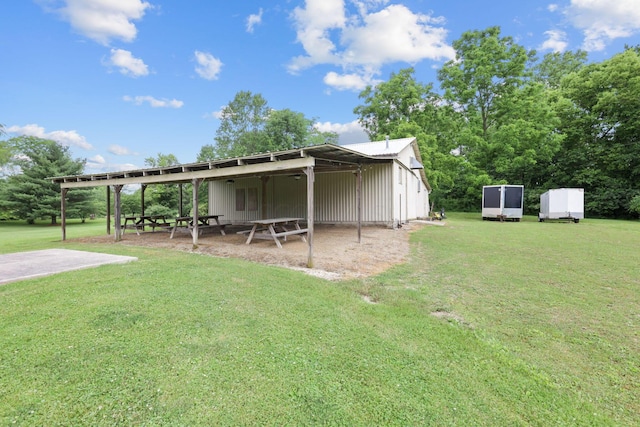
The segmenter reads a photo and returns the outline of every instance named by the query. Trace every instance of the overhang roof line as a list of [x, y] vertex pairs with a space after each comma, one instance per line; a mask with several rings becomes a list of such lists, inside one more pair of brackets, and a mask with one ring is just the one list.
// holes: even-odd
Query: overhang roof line
[[397, 158], [391, 153], [366, 153], [342, 146], [331, 144], [318, 145], [274, 152], [260, 153], [239, 157], [213, 160], [172, 166], [141, 169], [122, 172], [111, 172], [72, 176], [53, 177], [48, 179], [64, 188], [77, 187], [91, 187], [121, 184], [162, 183], [172, 183], [187, 182], [194, 178], [213, 179], [225, 179], [231, 176], [249, 176], [257, 174], [280, 174], [290, 170], [313, 165], [319, 173], [325, 168], [329, 171], [337, 171], [342, 167], [346, 170], [351, 170], [354, 165], [361, 165], [387, 163]]

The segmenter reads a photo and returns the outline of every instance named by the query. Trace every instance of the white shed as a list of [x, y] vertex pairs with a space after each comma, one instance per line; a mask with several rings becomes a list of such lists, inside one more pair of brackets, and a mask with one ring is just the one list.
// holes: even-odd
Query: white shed
[[540, 204], [539, 221], [543, 221], [547, 219], [566, 219], [571, 220], [577, 223], [579, 220], [584, 218], [584, 188], [561, 188], [559, 189], [551, 189], [544, 193], [540, 197]]
[[520, 185], [491, 185], [483, 187], [482, 202], [482, 216], [483, 220], [488, 219], [510, 220], [519, 222], [523, 215], [524, 186]]
[[[410, 220], [429, 216], [429, 188], [421, 161], [416, 138], [397, 139], [339, 146], [327, 144], [289, 151], [314, 158], [316, 163], [313, 204], [314, 223], [356, 224], [358, 220], [358, 188], [361, 192], [360, 203], [362, 223], [396, 227]], [[307, 184], [304, 170], [288, 170], [284, 173], [263, 173], [209, 181], [209, 214], [224, 215], [224, 220], [236, 224], [264, 218], [285, 217], [307, 217]], [[289, 152], [272, 153], [277, 158]], [[361, 183], [359, 188], [357, 176], [361, 176]]]

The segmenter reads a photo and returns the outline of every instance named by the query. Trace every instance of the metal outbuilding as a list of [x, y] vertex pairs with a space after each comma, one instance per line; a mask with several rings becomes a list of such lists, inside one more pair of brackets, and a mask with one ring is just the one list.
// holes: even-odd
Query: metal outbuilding
[[[209, 184], [209, 213], [225, 215], [225, 220], [236, 223], [282, 215], [306, 218], [308, 228], [309, 258], [308, 265], [312, 267], [313, 239], [313, 226], [315, 222], [353, 223], [358, 225], [358, 235], [360, 239], [360, 226], [364, 223], [398, 226], [411, 219], [428, 216], [430, 188], [420, 161], [420, 153], [415, 137], [342, 146], [326, 144], [276, 152], [262, 153], [248, 156], [172, 166], [50, 178], [61, 186], [62, 240], [66, 239], [66, 193], [71, 189], [103, 186], [107, 188], [107, 204], [109, 210], [111, 193], [114, 194], [115, 241], [120, 241], [122, 232], [120, 194], [124, 185], [137, 184], [142, 186], [142, 210], [144, 215], [144, 190], [147, 185], [191, 183], [193, 188], [193, 206], [198, 206], [198, 190], [205, 181]], [[193, 212], [193, 223], [198, 224], [198, 213], [196, 208]], [[198, 243], [197, 225], [193, 237], [194, 248]], [[110, 212], [108, 212], [107, 233], [111, 233]]]
[[[420, 155], [415, 138], [398, 139], [340, 146], [340, 156], [349, 155], [355, 157], [347, 163], [342, 159], [339, 167], [316, 169], [313, 207], [313, 218], [316, 223], [355, 224], [359, 222], [359, 208], [363, 224], [397, 227], [411, 220], [428, 216], [430, 188], [422, 166], [418, 160]], [[305, 217], [307, 206], [307, 188], [302, 171], [294, 171], [284, 174], [234, 177], [224, 180], [209, 181], [209, 214], [223, 214], [225, 220], [234, 223], [241, 223], [266, 217], [280, 217], [284, 216]], [[328, 159], [329, 152], [313, 151], [313, 155], [326, 161], [337, 161], [337, 157]], [[377, 160], [364, 163], [364, 159]], [[356, 201], [361, 200], [360, 208]]]

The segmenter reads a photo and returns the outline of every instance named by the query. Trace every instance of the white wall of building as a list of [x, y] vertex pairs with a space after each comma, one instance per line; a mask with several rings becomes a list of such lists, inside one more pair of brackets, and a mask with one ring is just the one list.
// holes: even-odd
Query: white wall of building
[[[223, 220], [233, 223], [243, 223], [254, 219], [282, 217], [307, 217], [306, 175], [302, 173], [297, 180], [295, 175], [277, 176], [270, 177], [266, 184], [266, 213], [262, 215], [263, 199], [263, 184], [259, 178], [238, 178], [229, 184], [225, 181], [213, 181], [209, 183], [209, 213], [223, 215]], [[408, 220], [428, 216], [428, 193], [420, 178], [418, 171], [413, 171], [398, 162], [390, 162], [386, 164], [370, 165], [362, 169], [362, 223], [395, 226]], [[315, 175], [314, 202], [314, 219], [316, 223], [357, 224], [356, 173], [348, 172], [320, 173]]]

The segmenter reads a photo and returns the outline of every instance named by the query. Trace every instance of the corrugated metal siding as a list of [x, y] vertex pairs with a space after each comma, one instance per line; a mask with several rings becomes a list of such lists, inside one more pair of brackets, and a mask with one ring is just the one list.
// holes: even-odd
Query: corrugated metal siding
[[392, 163], [387, 165], [378, 165], [370, 167], [363, 171], [363, 222], [382, 223], [391, 226], [393, 223], [393, 172], [395, 165]]
[[356, 212], [356, 179], [354, 174], [350, 172], [322, 174], [316, 175], [316, 184], [314, 198], [314, 213], [317, 222], [350, 222], [357, 221]]
[[[357, 223], [357, 182], [356, 175], [351, 172], [342, 172], [327, 174], [317, 175], [314, 201], [315, 205], [314, 213], [317, 222], [336, 223]], [[362, 222], [392, 225], [391, 186], [389, 179], [391, 171], [389, 165], [379, 165], [366, 168], [362, 171]]]
[[[316, 223], [357, 223], [356, 186], [356, 175], [352, 172], [316, 174], [314, 201], [314, 217]], [[257, 178], [236, 179], [234, 183], [228, 184], [224, 181], [214, 181], [209, 184], [209, 214], [222, 214], [224, 220], [234, 223], [240, 223], [263, 217], [262, 213], [262, 182]], [[394, 200], [393, 181], [398, 167], [396, 163], [381, 165], [374, 165], [364, 168], [362, 172], [362, 214], [363, 222], [391, 226], [398, 222], [394, 215], [394, 204], [399, 203]], [[267, 210], [264, 217], [280, 217], [287, 216], [307, 218], [306, 177], [303, 173], [299, 180], [291, 176], [271, 177], [267, 183]], [[236, 204], [235, 197], [237, 188], [258, 188], [258, 211], [235, 211]], [[410, 194], [407, 200], [405, 185], [409, 185], [409, 192], [412, 186], [411, 181], [419, 179], [404, 170], [402, 193], [403, 202], [402, 215], [405, 219], [410, 212], [406, 206], [414, 205]]]
[[[228, 184], [224, 181], [213, 181], [209, 183], [209, 214], [213, 214], [224, 215], [222, 219], [227, 222], [240, 223], [262, 218], [260, 212], [262, 201], [262, 182], [257, 178], [247, 178], [245, 179], [236, 179], [234, 183]], [[247, 189], [256, 187], [258, 200], [257, 210], [253, 211], [246, 210], [240, 211], [236, 211], [236, 189], [245, 189], [245, 197], [247, 197]]]
[[293, 176], [280, 176], [270, 178], [267, 189], [268, 211], [266, 217], [272, 218], [281, 217], [296, 217], [307, 218], [306, 193], [306, 175], [302, 174], [298, 180]]
[[[315, 206], [314, 213], [317, 222], [338, 223], [357, 223], [357, 203], [356, 199], [357, 183], [356, 175], [352, 172], [341, 172], [316, 175], [316, 182], [314, 202]], [[376, 165], [363, 169], [362, 174], [362, 222], [392, 224], [392, 208], [390, 176], [391, 172], [390, 165]]]

